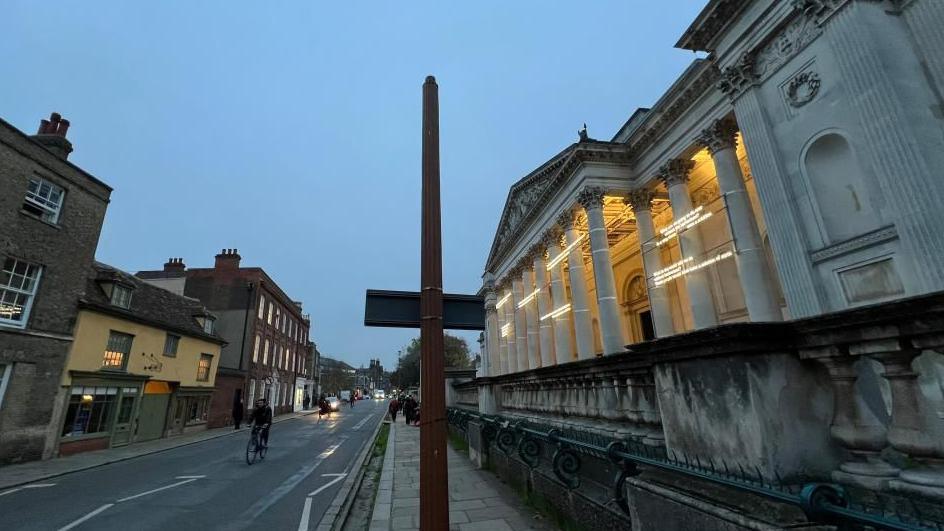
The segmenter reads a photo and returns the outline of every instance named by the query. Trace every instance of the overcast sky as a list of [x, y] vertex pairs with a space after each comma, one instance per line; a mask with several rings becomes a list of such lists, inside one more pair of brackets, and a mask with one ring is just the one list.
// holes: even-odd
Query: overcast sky
[[419, 286], [421, 84], [428, 73], [440, 83], [444, 277], [446, 292], [473, 293], [480, 287], [483, 269], [509, 186], [574, 140], [583, 121], [592, 137], [608, 140], [637, 107], [651, 106], [695, 57], [672, 46], [707, 0], [522, 1], [327, 2], [319, 1], [113, 2], [5, 0], [0, 25], [3, 72], [0, 84], [0, 117], [30, 134], [54, 110], [71, 121], [72, 161], [114, 187], [97, 254], [98, 259], [128, 271], [159, 268], [170, 257], [183, 257], [189, 267], [210, 267], [220, 248], [238, 248], [246, 266], [260, 266], [312, 315], [312, 336], [322, 353], [358, 366], [377, 356], [391, 369], [400, 350], [418, 331], [364, 328], [364, 293], [366, 288], [416, 290]]

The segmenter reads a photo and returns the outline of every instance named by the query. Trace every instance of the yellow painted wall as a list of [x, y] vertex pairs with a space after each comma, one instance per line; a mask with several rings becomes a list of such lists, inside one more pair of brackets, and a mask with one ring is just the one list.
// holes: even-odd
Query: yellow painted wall
[[[73, 343], [66, 369], [63, 373], [62, 385], [71, 386], [70, 370], [89, 371], [100, 371], [105, 350], [111, 330], [134, 336], [127, 365], [127, 374], [150, 376], [153, 380], [165, 380], [178, 383], [183, 387], [214, 387], [217, 367], [220, 358], [221, 346], [211, 342], [179, 334], [180, 338], [176, 357], [163, 356], [167, 331], [162, 329], [87, 310], [79, 310]], [[196, 381], [199, 356], [205, 353], [213, 356], [208, 381]], [[144, 370], [145, 365], [153, 365], [155, 359], [161, 363], [161, 370]]]

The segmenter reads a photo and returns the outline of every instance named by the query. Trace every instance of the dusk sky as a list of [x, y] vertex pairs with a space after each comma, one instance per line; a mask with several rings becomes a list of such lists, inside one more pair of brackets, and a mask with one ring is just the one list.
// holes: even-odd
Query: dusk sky
[[[419, 331], [363, 327], [365, 288], [419, 290], [421, 87], [426, 74], [435, 75], [440, 85], [444, 282], [446, 292], [474, 293], [480, 286], [484, 266], [509, 186], [576, 139], [578, 129], [586, 121], [591, 137], [608, 140], [636, 108], [651, 106], [696, 56], [672, 46], [707, 0], [549, 2], [545, 1], [407, 2], [227, 1], [201, 2], [43, 2], [5, 1], [0, 26], [3, 74], [0, 84], [0, 117], [31, 135], [52, 110], [73, 122], [68, 134], [76, 149], [69, 159], [114, 188], [96, 258], [124, 270], [159, 269], [168, 257], [182, 257], [189, 267], [210, 267], [221, 248], [238, 248], [245, 266], [262, 266], [312, 317], [312, 336], [322, 354], [359, 366], [375, 356], [392, 370], [399, 350]], [[477, 334], [464, 333], [474, 351]]]

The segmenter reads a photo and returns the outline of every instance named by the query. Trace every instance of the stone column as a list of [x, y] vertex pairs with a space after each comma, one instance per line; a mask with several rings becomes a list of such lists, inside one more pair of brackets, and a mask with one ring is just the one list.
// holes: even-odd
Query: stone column
[[546, 254], [547, 248], [543, 243], [537, 246], [533, 255], [533, 265], [535, 276], [535, 283], [538, 290], [536, 301], [538, 309], [537, 314], [539, 330], [539, 336], [541, 367], [556, 365], [553, 322], [551, 318], [541, 320], [541, 317], [548, 315], [554, 308], [551, 296], [551, 280], [548, 275]]
[[[569, 326], [572, 312], [568, 312], [552, 318], [554, 333], [554, 350], [556, 363], [566, 363], [574, 360], [574, 348]], [[553, 306], [552, 310], [561, 308], [567, 304], [567, 299], [563, 277], [563, 259], [550, 268], [550, 283]], [[549, 255], [549, 263], [555, 261], [561, 253], [560, 236], [555, 230], [545, 235], [544, 243], [547, 247]]]
[[531, 299], [525, 302], [523, 310], [525, 313], [527, 328], [527, 346], [528, 368], [533, 369], [541, 367], [541, 356], [540, 349], [538, 305], [537, 294], [534, 294], [536, 287], [534, 278], [535, 278], [533, 259], [529, 259], [522, 267], [522, 279], [524, 295], [525, 298], [531, 297]]
[[656, 243], [656, 235], [651, 210], [652, 192], [645, 189], [634, 191], [623, 200], [632, 207], [636, 220], [637, 235], [640, 245], [644, 268], [647, 279], [646, 283], [651, 313], [656, 334], [660, 338], [675, 334], [675, 329], [672, 317], [668, 291], [665, 284], [656, 286], [651, 280], [652, 276], [663, 267], [660, 251]]
[[516, 324], [515, 319], [513, 290], [509, 285], [506, 289], [506, 295], [510, 295], [503, 305], [505, 320], [505, 326], [509, 327], [505, 337], [506, 353], [505, 374], [518, 372], [517, 357]]
[[486, 319], [485, 354], [481, 363], [482, 375], [487, 376], [494, 376], [498, 374], [496, 366], [500, 359], [500, 335], [498, 313], [496, 308], [497, 298], [493, 285], [487, 288], [485, 299]]
[[513, 294], [511, 301], [515, 324], [516, 353], [517, 357], [516, 362], [517, 372], [529, 370], [528, 355], [528, 328], [525, 308], [519, 306], [519, 304], [525, 296], [520, 267], [516, 269], [515, 273], [512, 277]]
[[570, 279], [572, 307], [571, 311], [575, 326], [578, 358], [581, 360], [594, 358], [594, 346], [591, 313], [581, 245], [576, 243], [580, 237], [574, 226], [574, 217], [572, 212], [568, 210], [559, 216], [558, 223], [564, 230], [566, 238], [566, 245], [571, 248], [568, 255], [568, 263]]
[[578, 200], [587, 213], [592, 259], [596, 287], [597, 303], [599, 313], [600, 331], [604, 354], [608, 355], [623, 352], [627, 343], [622, 326], [610, 253], [603, 211], [604, 189], [599, 187], [586, 187], [579, 195]]
[[[660, 168], [660, 176], [669, 190], [673, 219], [678, 220], [693, 210], [693, 207], [688, 189], [689, 173], [694, 166], [694, 161], [686, 159], [672, 159]], [[685, 274], [685, 282], [691, 304], [695, 330], [717, 326], [718, 320], [709, 284], [708, 272], [705, 268]], [[692, 258], [695, 264], [705, 259], [702, 241], [697, 227], [679, 233], [678, 237], [682, 259]]]
[[704, 130], [698, 140], [711, 154], [719, 186], [724, 199], [736, 252], [735, 258], [742, 290], [744, 294], [749, 317], [752, 322], [771, 321], [782, 321], [782, 316], [778, 298], [773, 288], [774, 280], [770, 272], [762, 242], [736, 151], [736, 140], [737, 126], [734, 120], [717, 120], [708, 128]]

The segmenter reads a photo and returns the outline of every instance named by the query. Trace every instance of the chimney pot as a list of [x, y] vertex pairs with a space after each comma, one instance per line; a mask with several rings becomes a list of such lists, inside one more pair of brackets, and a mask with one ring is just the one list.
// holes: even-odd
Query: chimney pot
[[31, 138], [49, 151], [63, 159], [67, 159], [69, 154], [73, 151], [72, 144], [65, 137], [70, 124], [68, 120], [62, 120], [60, 113], [52, 112], [49, 120], [41, 120], [40, 126], [36, 135]]
[[215, 260], [215, 269], [238, 269], [239, 267], [241, 256], [232, 249], [224, 248], [220, 254], [216, 255]]
[[184, 263], [182, 258], [169, 258], [167, 262], [164, 264], [163, 269], [166, 272], [180, 272], [185, 271], [186, 267]]

